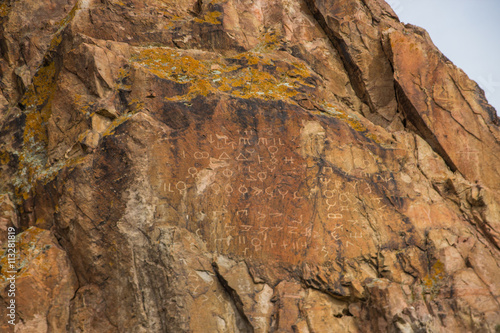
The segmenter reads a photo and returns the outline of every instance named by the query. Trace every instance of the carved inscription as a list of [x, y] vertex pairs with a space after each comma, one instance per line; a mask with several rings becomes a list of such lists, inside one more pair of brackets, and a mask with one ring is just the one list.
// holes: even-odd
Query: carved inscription
[[[389, 187], [394, 181], [393, 176], [380, 174], [370, 175], [367, 171], [374, 163], [375, 158], [355, 158], [351, 161], [352, 169], [372, 179], [366, 180], [358, 175], [348, 175], [333, 163], [327, 162], [320, 154], [328, 154], [328, 145], [332, 144], [325, 133], [307, 136], [300, 134], [289, 137], [283, 136], [283, 132], [294, 133], [279, 127], [272, 128], [244, 129], [235, 132], [226, 131], [222, 125], [221, 130], [208, 132], [201, 137], [190, 136], [171, 138], [169, 150], [165, 155], [154, 158], [157, 173], [153, 187], [161, 201], [154, 216], [185, 226], [203, 240], [211, 250], [223, 253], [236, 253], [251, 257], [277, 256], [282, 260], [292, 260], [309, 254], [332, 259], [339, 250], [352, 250], [360, 247], [372, 235], [367, 228], [369, 213], [375, 211], [380, 213], [387, 209], [387, 204], [396, 200], [378, 196], [374, 186]], [[338, 158], [339, 165], [345, 162], [344, 156]]]

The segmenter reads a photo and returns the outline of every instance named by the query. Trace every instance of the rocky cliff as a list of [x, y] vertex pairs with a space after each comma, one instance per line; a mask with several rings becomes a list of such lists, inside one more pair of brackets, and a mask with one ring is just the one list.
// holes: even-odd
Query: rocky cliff
[[[0, 1], [0, 176], [0, 237], [1, 241], [0, 310], [1, 332], [310, 332], [494, 332], [500, 330], [500, 122], [478, 85], [439, 52], [424, 29], [401, 22], [384, 0], [4, 0]], [[15, 328], [9, 321], [11, 270], [15, 269]], [[9, 244], [14, 244], [18, 257], [10, 267]], [[14, 243], [7, 237], [14, 226], [17, 235]]]

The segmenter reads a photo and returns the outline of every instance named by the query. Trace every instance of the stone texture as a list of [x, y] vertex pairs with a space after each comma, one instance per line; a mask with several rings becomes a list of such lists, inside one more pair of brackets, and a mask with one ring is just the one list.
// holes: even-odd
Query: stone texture
[[18, 274], [18, 332], [90, 332], [495, 332], [500, 326], [500, 269], [499, 120], [481, 90], [435, 48], [425, 30], [401, 23], [387, 4], [381, 0], [159, 1], [93, 1], [33, 3], [21, 0], [2, 3], [2, 88], [0, 122], [0, 229], [16, 226], [22, 261]]

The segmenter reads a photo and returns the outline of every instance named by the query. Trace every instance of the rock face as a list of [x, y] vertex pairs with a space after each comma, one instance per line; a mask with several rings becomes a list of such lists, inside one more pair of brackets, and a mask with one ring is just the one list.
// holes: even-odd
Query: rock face
[[0, 3], [1, 26], [0, 203], [2, 305], [2, 331], [15, 330], [7, 321], [7, 228], [17, 228], [16, 332], [494, 332], [500, 330], [500, 122], [477, 84], [439, 52], [423, 29], [402, 23], [383, 0], [190, 0], [101, 0], [10, 0]]

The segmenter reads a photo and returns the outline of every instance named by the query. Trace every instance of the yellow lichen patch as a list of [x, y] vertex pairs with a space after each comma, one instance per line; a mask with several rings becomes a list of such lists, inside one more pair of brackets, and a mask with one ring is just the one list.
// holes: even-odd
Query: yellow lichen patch
[[375, 142], [380, 144], [380, 140], [377, 137], [377, 136], [372, 133], [368, 133], [367, 135], [366, 133], [366, 137], [374, 141]]
[[7, 16], [10, 10], [10, 7], [6, 0], [5, 2], [0, 3], [0, 17], [4, 17]]
[[432, 267], [430, 273], [425, 276], [422, 281], [424, 286], [424, 293], [429, 293], [434, 298], [439, 292], [439, 290], [444, 279], [446, 277], [444, 264], [438, 260]]
[[[190, 85], [187, 94], [167, 99], [176, 101], [189, 100], [199, 95], [207, 95], [211, 93], [222, 92], [245, 98], [252, 98], [286, 100], [296, 95], [299, 89], [305, 87], [315, 88], [304, 80], [310, 77], [310, 73], [304, 65], [287, 63], [275, 56], [267, 54], [260, 54], [253, 52], [245, 52], [233, 58], [227, 59], [220, 57], [208, 60], [199, 60], [180, 51], [167, 48], [148, 48], [140, 50], [132, 58], [133, 62], [145, 68], [159, 77]], [[234, 62], [238, 60], [239, 65], [227, 65]], [[280, 71], [272, 69], [280, 67]], [[266, 71], [265, 66], [271, 68]], [[292, 73], [287, 76], [287, 71]]]
[[202, 23], [207, 23], [217, 25], [222, 23], [223, 22], [219, 19], [222, 15], [222, 13], [217, 11], [212, 11], [207, 13], [202, 17], [204, 18], [194, 18], [195, 22]]
[[283, 36], [279, 33], [275, 31], [270, 30], [265, 33], [261, 38], [261, 42], [252, 50], [255, 52], [266, 53], [274, 51], [278, 49], [282, 44], [283, 40]]
[[46, 103], [54, 87], [55, 66], [54, 62], [50, 62], [47, 66], [41, 67], [35, 75], [32, 83], [28, 90], [23, 97], [21, 103], [24, 104], [27, 109], [36, 108]]
[[66, 16], [60, 21], [56, 24], [61, 28], [64, 28], [74, 17], [76, 14], [76, 13], [80, 7], [80, 3], [78, 0], [77, 2]]
[[358, 132], [361, 132], [366, 137], [376, 142], [376, 143], [380, 143], [377, 137], [373, 133], [369, 133], [367, 128], [357, 119], [347, 114], [342, 110], [337, 108], [329, 103], [325, 102], [321, 105], [327, 113], [332, 116], [338, 119], [342, 119], [344, 121], [353, 129]]
[[5, 151], [0, 151], [0, 164], [4, 164], [2, 165], [8, 164], [10, 160], [9, 153]]
[[88, 115], [90, 111], [91, 105], [91, 103], [86, 101], [85, 96], [77, 94], [76, 93], [73, 97], [73, 103], [75, 107], [75, 109], [86, 115]]
[[46, 146], [48, 141], [46, 129], [46, 125], [51, 115], [51, 102], [52, 96], [55, 90], [55, 82], [56, 70], [54, 62], [50, 62], [39, 69], [33, 79], [32, 83], [20, 102], [26, 107], [25, 116], [26, 114], [23, 139], [24, 143], [22, 151], [19, 154], [19, 164], [18, 175], [15, 183], [16, 193], [19, 197], [27, 198], [28, 194], [31, 189], [32, 185], [40, 176], [41, 171], [45, 169], [46, 165]]
[[[31, 227], [22, 233], [16, 236], [16, 259], [13, 265], [16, 270], [22, 269], [27, 266], [27, 264], [48, 248], [36, 246], [40, 239], [41, 234], [49, 231], [33, 227]], [[9, 248], [4, 248], [0, 254], [0, 263], [1, 267], [0, 274], [0, 281], [4, 282], [6, 278], [11, 275], [11, 268], [9, 264], [8, 256], [9, 252], [6, 250]]]
[[128, 113], [115, 119], [113, 121], [110, 125], [105, 132], [103, 132], [102, 136], [114, 135], [115, 134], [115, 130], [118, 126], [122, 124], [132, 117], [135, 114], [133, 113]]

